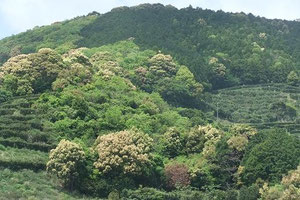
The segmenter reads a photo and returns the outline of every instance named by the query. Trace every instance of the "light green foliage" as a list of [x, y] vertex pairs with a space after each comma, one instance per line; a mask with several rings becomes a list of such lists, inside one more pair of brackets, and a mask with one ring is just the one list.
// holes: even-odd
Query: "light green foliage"
[[283, 190], [282, 186], [278, 185], [274, 186], [269, 188], [267, 184], [264, 184], [262, 188], [260, 190], [261, 199], [264, 200], [277, 200], [281, 198]]
[[[190, 125], [188, 118], [180, 116], [177, 111], [171, 109], [163, 99], [156, 93], [149, 94], [139, 90], [129, 79], [125, 78], [125, 74], [131, 74], [134, 72], [126, 70], [125, 65], [134, 65], [134, 63], [129, 63], [130, 59], [127, 60], [128, 56], [143, 60], [144, 64], [152, 57], [145, 57], [152, 54], [145, 51], [140, 51], [132, 41], [124, 41], [115, 44], [93, 49], [83, 49], [73, 50], [63, 56], [66, 67], [58, 75], [57, 80], [51, 85], [60, 95], [42, 95], [39, 101], [35, 106], [43, 112], [53, 124], [56, 131], [62, 138], [68, 138], [83, 137], [90, 142], [96, 138], [96, 132], [118, 131], [131, 128], [136, 127], [147, 133], [164, 133], [169, 127], [174, 126], [181, 128], [189, 127]], [[121, 75], [116, 68], [112, 66], [107, 70], [112, 73], [106, 74], [102, 73], [103, 65], [114, 62], [121, 70]], [[89, 60], [83, 53], [91, 57]]]
[[[58, 176], [65, 187], [76, 189], [82, 193], [106, 197], [111, 192], [117, 190], [121, 198], [137, 199], [245, 199], [249, 193], [252, 199], [258, 198], [257, 190], [246, 186], [261, 178], [278, 185], [266, 192], [268, 198], [297, 199], [299, 191], [297, 170], [291, 172], [280, 182], [281, 176], [299, 164], [298, 139], [285, 135], [286, 130], [279, 134], [259, 135], [255, 129], [245, 125], [240, 125], [229, 128], [231, 122], [250, 123], [259, 130], [275, 126], [297, 133], [299, 117], [299, 90], [296, 83], [300, 57], [296, 37], [298, 28], [296, 23], [277, 20], [272, 21], [241, 13], [234, 14], [189, 8], [178, 10], [171, 6], [145, 4], [132, 8], [122, 7], [100, 16], [96, 13], [83, 17], [38, 28], [0, 41], [0, 63], [7, 61], [1, 68], [0, 109], [0, 150], [3, 156], [0, 161], [1, 168], [41, 170], [45, 168], [49, 149], [61, 139], [73, 140], [82, 145], [64, 140], [50, 154], [48, 169]], [[9, 178], [7, 174], [2, 178], [5, 186], [0, 196], [16, 199], [34, 199], [34, 190], [45, 190], [48, 194], [43, 196], [37, 191], [36, 198], [72, 199], [67, 195], [57, 196], [54, 188], [60, 183], [54, 183], [52, 190], [39, 180], [44, 189], [22, 180], [30, 178]], [[177, 162], [185, 164], [184, 170], [178, 171], [176, 166], [170, 170], [176, 179], [185, 179], [183, 186], [191, 184], [192, 188], [168, 193], [145, 187], [163, 188], [165, 181], [163, 170], [165, 166]], [[202, 99], [209, 90], [245, 84], [254, 84], [271, 83], [267, 85], [245, 86], [221, 90], [206, 100]], [[31, 95], [24, 97], [33, 101], [16, 100], [11, 102], [4, 102], [16, 95]], [[222, 127], [226, 133], [206, 123], [212, 123], [218, 115], [218, 127]], [[231, 188], [244, 187], [243, 196]], [[126, 192], [121, 189], [135, 189], [141, 184], [140, 190]], [[273, 84], [273, 82], [287, 82], [291, 84]], [[4, 182], [16, 185], [15, 190]]]
[[215, 74], [215, 76], [220, 77], [224, 77], [226, 73], [226, 69], [225, 65], [219, 62], [218, 58], [214, 57], [212, 57], [211, 59], [210, 57], [209, 64], [212, 69], [212, 70]]
[[203, 89], [203, 87], [200, 83], [196, 82], [194, 76], [191, 72], [186, 66], [181, 66], [176, 74], [175, 80], [177, 80], [181, 82], [186, 85], [191, 92], [191, 96], [197, 96], [202, 93]]
[[200, 127], [194, 127], [192, 128], [191, 128], [187, 135], [185, 150], [188, 152], [186, 153], [201, 153], [204, 147], [204, 143], [206, 142], [205, 135], [205, 134]]
[[47, 164], [47, 171], [52, 174], [56, 175], [62, 182], [64, 186], [65, 187], [71, 189], [74, 187], [81, 172], [83, 163], [85, 160], [85, 154], [81, 146], [75, 143], [71, 142], [67, 140], [61, 140], [57, 147], [51, 151], [49, 156], [49, 160]]
[[172, 127], [171, 127], [164, 133], [162, 141], [163, 154], [170, 158], [176, 157], [182, 153], [184, 145], [183, 143], [184, 143], [182, 134], [176, 128]]
[[12, 169], [17, 169], [15, 170], [22, 169], [27, 169], [36, 170], [36, 171], [45, 169], [45, 164], [47, 161], [47, 153], [44, 152], [27, 149], [20, 149], [11, 147], [7, 147], [0, 150], [0, 165]]
[[58, 74], [57, 79], [53, 82], [52, 87], [53, 90], [61, 90], [66, 87], [70, 85], [83, 85], [88, 83], [91, 81], [93, 73], [92, 65], [89, 60], [90, 59], [81, 52], [85, 49], [83, 48], [80, 49], [72, 50], [62, 56], [62, 58], [66, 66], [65, 69], [61, 70]]
[[194, 187], [202, 189], [208, 188], [211, 186], [213, 186], [216, 179], [213, 174], [213, 171], [216, 167], [217, 166], [205, 158], [204, 157], [203, 155], [195, 153], [196, 154], [190, 154], [186, 155], [178, 156], [172, 160], [170, 160], [170, 163], [166, 163], [166, 165], [171, 164], [174, 162], [176, 163], [180, 163], [184, 164], [188, 167], [191, 184], [192, 187]]
[[298, 200], [300, 197], [300, 167], [298, 166], [299, 167], [295, 170], [288, 171], [288, 175], [284, 176], [283, 177], [280, 186], [279, 184], [274, 186], [269, 187], [267, 183], [266, 182], [260, 190], [261, 196], [263, 200], [270, 200], [274, 199], [285, 200]]
[[228, 144], [230, 148], [235, 149], [239, 151], [241, 151], [245, 150], [246, 147], [248, 143], [248, 138], [245, 136], [240, 135], [238, 136], [233, 136], [227, 141], [227, 145]]
[[151, 165], [151, 152], [152, 144], [153, 140], [149, 136], [142, 133], [136, 130], [131, 130], [108, 134], [103, 136], [99, 136], [96, 141], [95, 151], [97, 152], [98, 158], [94, 165], [100, 172], [104, 174], [111, 173], [131, 174], [135, 175], [139, 174], [140, 175], [145, 169]]
[[227, 144], [228, 144], [230, 148], [235, 149], [238, 151], [244, 151], [251, 137], [257, 134], [257, 130], [254, 128], [250, 126], [243, 124], [235, 124], [231, 129], [231, 137], [227, 140]]
[[216, 148], [215, 146], [221, 138], [223, 134], [223, 132], [222, 131], [215, 128], [210, 125], [206, 125], [208, 126], [199, 126], [198, 129], [200, 130], [197, 130], [203, 134], [204, 134], [205, 141], [204, 145], [203, 152], [202, 152], [205, 158], [210, 158], [214, 157]]
[[230, 132], [234, 135], [242, 135], [248, 137], [246, 138], [251, 138], [253, 136], [257, 134], [257, 130], [254, 128], [246, 124], [235, 124], [231, 127]]
[[297, 72], [293, 71], [292, 71], [288, 74], [287, 79], [288, 84], [295, 86], [297, 86], [299, 84], [300, 80], [299, 76], [298, 76]]
[[[154, 5], [141, 5], [130, 8], [124, 7], [100, 16], [96, 14], [80, 17], [67, 21], [54, 23], [50, 26], [38, 27], [24, 33], [4, 39], [0, 43], [0, 63], [4, 62], [11, 56], [20, 53], [31, 53], [41, 48], [52, 48], [63, 54], [71, 49], [82, 47], [98, 47], [105, 44], [109, 44], [126, 39], [134, 41], [144, 48], [160, 49], [176, 58], [182, 64], [187, 65], [194, 74], [197, 81], [210, 82], [214, 88], [221, 88], [241, 84], [250, 84], [278, 82], [285, 82], [289, 72], [299, 68], [299, 51], [297, 37], [297, 22], [289, 22], [277, 20], [268, 20], [250, 15], [216, 12], [191, 7], [179, 10], [172, 7], [158, 4]], [[124, 62], [126, 66], [133, 67], [132, 60], [138, 64], [142, 60], [130, 55]], [[217, 58], [222, 65], [210, 66], [208, 61], [212, 58]], [[218, 76], [224, 74], [221, 81]], [[219, 56], [226, 55], [226, 57]]]
[[300, 188], [300, 166], [298, 166], [297, 169], [289, 171], [287, 175], [283, 177], [281, 183], [284, 185], [289, 185], [293, 184], [296, 187]]
[[49, 26], [36, 27], [24, 33], [22, 33], [0, 41], [1, 46], [0, 51], [0, 65], [4, 63], [8, 58], [19, 54], [19, 52], [24, 53], [32, 53], [36, 52], [42, 48], [49, 48], [56, 49], [59, 53], [63, 53], [67, 52], [71, 49], [77, 48], [75, 42], [81, 39], [80, 30], [85, 26], [93, 22], [97, 17], [96, 15], [89, 15], [91, 16], [79, 17], [75, 18], [71, 20], [67, 20], [62, 22], [56, 22]]
[[[70, 200], [81, 199], [88, 199], [82, 195], [67, 193], [58, 188], [59, 182], [56, 177], [51, 177], [45, 172], [36, 172], [29, 170], [24, 169], [17, 171], [6, 169], [2, 169], [0, 172], [0, 189], [1, 199], [25, 199], [32, 200], [49, 199], [53, 200], [58, 199], [66, 199]], [[87, 197], [90, 199], [99, 199], [97, 198]]]
[[149, 75], [148, 75], [151, 79], [152, 81], [156, 82], [160, 79], [168, 77], [171, 77], [175, 75], [177, 70], [176, 64], [174, 63], [173, 58], [169, 55], [158, 54], [154, 56], [149, 60]]

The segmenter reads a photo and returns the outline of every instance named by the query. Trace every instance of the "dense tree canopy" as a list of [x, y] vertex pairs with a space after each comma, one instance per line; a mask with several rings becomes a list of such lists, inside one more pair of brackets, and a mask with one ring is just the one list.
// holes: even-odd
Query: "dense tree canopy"
[[98, 154], [98, 158], [94, 165], [95, 167], [99, 169], [101, 173], [108, 173], [112, 171], [120, 171], [120, 173], [128, 174], [140, 174], [151, 162], [151, 156], [152, 140], [149, 136], [139, 132], [135, 130], [130, 130], [128, 131], [123, 131], [102, 136], [98, 137], [96, 141], [96, 146], [95, 148]]
[[[182, 64], [188, 66], [198, 82], [212, 84], [213, 88], [221, 88], [241, 84], [252, 84], [291, 81], [299, 71], [299, 60], [300, 56], [298, 34], [299, 36], [299, 21], [271, 20], [242, 13], [226, 13], [222, 11], [214, 11], [188, 7], [179, 10], [171, 6], [164, 6], [160, 4], [145, 4], [133, 7], [121, 7], [103, 15], [93, 14], [62, 22], [55, 23], [50, 26], [38, 27], [21, 34], [0, 41], [0, 63], [4, 63], [8, 58], [23, 53], [33, 53], [44, 47], [56, 49], [60, 54], [76, 47], [97, 47], [127, 39], [133, 40], [142, 47], [159, 50], [174, 57]], [[155, 61], [159, 56], [150, 61], [152, 75], [160, 73], [159, 68], [167, 71], [172, 74], [171, 66], [161, 66]], [[210, 86], [205, 84], [206, 88]]]

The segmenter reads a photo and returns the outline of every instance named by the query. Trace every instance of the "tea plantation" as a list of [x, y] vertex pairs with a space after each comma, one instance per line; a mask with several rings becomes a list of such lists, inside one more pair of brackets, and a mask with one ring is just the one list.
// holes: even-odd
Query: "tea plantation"
[[210, 104], [214, 110], [216, 118], [227, 120], [234, 123], [246, 123], [261, 129], [274, 128], [274, 127], [287, 129], [288, 132], [300, 135], [300, 87], [291, 86], [286, 84], [261, 84], [263, 85], [242, 86], [223, 89], [219, 90], [213, 94], [209, 95]]

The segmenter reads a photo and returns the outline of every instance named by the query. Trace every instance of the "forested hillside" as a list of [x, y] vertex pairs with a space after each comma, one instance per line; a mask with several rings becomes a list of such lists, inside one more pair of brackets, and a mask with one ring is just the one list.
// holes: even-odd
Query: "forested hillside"
[[117, 8], [108, 13], [101, 15], [93, 13], [85, 17], [80, 17], [73, 20], [35, 29], [19, 35], [4, 39], [0, 43], [0, 61], [4, 62], [7, 58], [19, 52], [26, 53], [34, 52], [43, 47], [57, 48], [59, 52], [66, 52], [69, 48], [80, 47], [95, 47], [127, 39], [131, 37], [135, 38], [135, 42], [143, 48], [158, 50], [171, 55], [182, 64], [188, 66], [199, 82], [211, 83], [205, 87], [221, 88], [243, 84], [252, 84], [276, 82], [287, 82], [289, 73], [299, 73], [300, 59], [300, 41], [298, 37], [300, 33], [300, 23], [295, 21], [271, 20], [241, 13], [226, 13], [221, 11], [217, 12], [190, 7], [178, 10], [174, 7], [157, 4], [144, 4], [139, 6], [129, 8], [125, 7]]
[[35, 29], [0, 40], [0, 199], [41, 199], [180, 200], [239, 200], [300, 199], [300, 160], [299, 119], [300, 113], [299, 64], [300, 54], [297, 34], [300, 24], [296, 22], [259, 18], [251, 15], [216, 12], [191, 7], [179, 10], [171, 6], [145, 4], [131, 8], [123, 7], [102, 15], [95, 13]]

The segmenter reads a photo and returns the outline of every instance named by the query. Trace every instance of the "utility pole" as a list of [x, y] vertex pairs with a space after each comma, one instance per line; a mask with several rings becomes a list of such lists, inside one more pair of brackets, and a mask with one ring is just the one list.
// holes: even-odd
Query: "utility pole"
[[218, 94], [217, 97], [217, 123], [219, 120], [219, 95], [221, 94]]
[[219, 121], [219, 119], [218, 106], [219, 102], [217, 100], [217, 121]]

